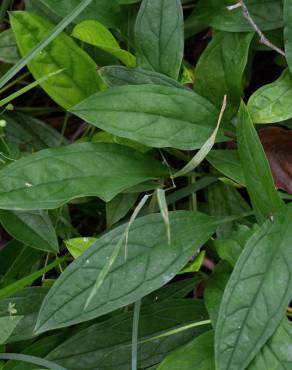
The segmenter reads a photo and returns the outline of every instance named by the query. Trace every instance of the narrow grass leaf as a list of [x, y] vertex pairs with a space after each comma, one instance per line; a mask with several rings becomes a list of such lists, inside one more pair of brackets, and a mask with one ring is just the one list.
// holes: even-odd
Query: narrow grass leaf
[[182, 169], [175, 173], [173, 177], [178, 177], [183, 176], [192, 171], [203, 161], [211, 150], [216, 141], [216, 137], [220, 126], [227, 103], [227, 96], [225, 95], [223, 99], [223, 103], [221, 109], [216, 127], [212, 134], [197, 153], [195, 155], [190, 162], [187, 163]]

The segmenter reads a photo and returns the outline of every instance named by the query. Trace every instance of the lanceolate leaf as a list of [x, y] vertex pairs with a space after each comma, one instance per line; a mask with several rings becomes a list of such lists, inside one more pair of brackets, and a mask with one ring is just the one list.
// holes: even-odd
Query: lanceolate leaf
[[[150, 85], [139, 85], [137, 86], [126, 86], [116, 87], [93, 95], [71, 109], [71, 112], [98, 127], [113, 134], [135, 140], [153, 147], [174, 147], [180, 149], [195, 149], [200, 148], [211, 135], [217, 123], [219, 112], [210, 102], [191, 91], [171, 87]], [[217, 137], [218, 141], [226, 140], [220, 131]]]
[[[107, 260], [112, 254], [125, 230], [126, 226], [124, 225], [106, 234], [69, 266], [57, 281], [46, 298], [41, 310], [36, 330], [40, 332], [92, 319], [130, 303], [134, 302], [165, 284], [181, 269], [194, 252], [198, 250], [209, 238], [213, 233], [216, 227], [214, 219], [199, 213], [178, 211], [169, 214], [172, 237], [171, 244], [168, 244], [164, 223], [160, 214], [155, 214], [139, 218], [131, 225], [127, 246], [121, 248], [120, 253], [106, 278], [96, 294], [86, 309], [84, 308], [99, 274]], [[124, 258], [127, 251], [127, 259]]]
[[284, 121], [292, 117], [292, 108], [290, 103], [292, 98], [292, 76], [287, 68], [278, 79], [272, 83], [264, 86], [257, 90], [249, 99], [248, 106], [252, 119], [254, 123], [271, 123]]
[[[64, 108], [68, 108], [84, 99], [95, 92], [101, 89], [102, 83], [96, 71], [96, 67], [94, 61], [80, 48], [75, 43], [68, 35], [62, 33], [44, 50], [35, 57], [28, 65], [29, 68], [36, 80], [51, 73], [64, 69], [64, 71], [42, 83], [41, 85], [51, 98]], [[26, 54], [42, 40], [54, 27], [54, 25], [37, 15], [32, 13], [19, 11], [11, 13], [10, 18], [12, 27], [15, 34], [19, 49], [22, 55]]]
[[56, 208], [77, 197], [92, 196], [97, 196], [106, 201], [110, 200], [116, 195], [124, 190], [147, 180], [167, 176], [169, 173], [167, 169], [151, 157], [131, 149], [116, 144], [82, 143], [57, 148], [44, 150], [21, 159], [5, 167], [0, 173], [0, 209], [21, 210], [44, 209]]
[[[72, 337], [67, 340], [50, 353], [47, 358], [69, 369], [73, 368], [77, 370], [91, 369], [94, 370], [129, 370], [129, 365], [131, 362], [131, 349], [133, 312], [125, 312], [116, 315], [109, 319], [100, 323], [96, 323], [85, 329], [80, 331]], [[164, 332], [195, 322], [203, 321], [206, 317], [206, 313], [203, 303], [199, 300], [194, 300], [170, 299], [164, 302], [151, 304], [146, 306], [142, 305], [139, 322], [138, 354], [138, 364], [139, 368], [145, 368], [157, 363], [168, 353], [175, 349], [178, 345], [182, 345], [210, 327], [203, 326], [192, 329], [167, 337], [162, 337], [151, 341], [150, 338], [155, 337]]]
[[138, 67], [155, 71], [167, 75], [177, 80], [182, 60], [184, 46], [183, 23], [183, 14], [180, 0], [143, 0], [138, 15], [136, 25], [136, 41], [137, 59]]
[[207, 48], [201, 56], [196, 66], [194, 90], [209, 100], [220, 109], [224, 95], [227, 95], [228, 102], [226, 112], [229, 116], [233, 116], [237, 112], [243, 92], [242, 80], [244, 71], [247, 63], [250, 44], [254, 35], [253, 33], [242, 33], [216, 32], [213, 37]]
[[121, 49], [117, 41], [109, 30], [102, 24], [96, 21], [92, 20], [88, 20], [82, 22], [75, 27], [72, 34], [74, 37], [89, 44], [93, 45], [111, 54], [116, 57], [122, 62], [126, 65], [130, 67], [135, 67], [136, 63], [136, 59], [130, 52]]
[[289, 204], [276, 213], [273, 221], [269, 220], [264, 223], [259, 230], [254, 233], [247, 243], [237, 263], [225, 290], [221, 304], [217, 323], [215, 344], [216, 356], [216, 365], [218, 370], [244, 370], [274, 332], [284, 315], [292, 295], [292, 252], [291, 248], [292, 238], [292, 206]]
[[21, 212], [0, 210], [0, 222], [5, 229], [16, 239], [31, 247], [45, 251], [58, 252], [58, 243], [57, 236], [48, 213], [45, 211], [39, 211]]
[[101, 68], [100, 71], [102, 77], [105, 81], [109, 87], [128, 85], [132, 85], [153, 84], [174, 87], [181, 88], [185, 87], [175, 80], [163, 74], [152, 71], [142, 69], [138, 68], [129, 68], [122, 66], [115, 65], [113, 66], [106, 66]]
[[253, 206], [257, 218], [259, 222], [263, 222], [267, 218], [284, 205], [276, 189], [268, 162], [249, 113], [243, 102], [241, 105], [239, 116], [239, 122], [237, 132], [238, 143], [240, 160], [242, 164], [247, 187]]

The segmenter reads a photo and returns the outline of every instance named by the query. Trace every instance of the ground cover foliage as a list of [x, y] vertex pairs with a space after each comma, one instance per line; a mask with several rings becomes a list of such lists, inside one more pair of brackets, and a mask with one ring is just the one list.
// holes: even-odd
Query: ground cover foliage
[[292, 296], [292, 93], [292, 0], [286, 0], [71, 0], [2, 0], [0, 7], [0, 302], [0, 370], [7, 370], [139, 370], [292, 370], [292, 310], [289, 306]]

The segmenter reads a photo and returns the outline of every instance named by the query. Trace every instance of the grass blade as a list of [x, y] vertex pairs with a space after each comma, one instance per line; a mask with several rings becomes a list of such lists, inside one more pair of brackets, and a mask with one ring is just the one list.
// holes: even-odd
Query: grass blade
[[175, 173], [173, 177], [175, 178], [176, 177], [183, 176], [192, 171], [203, 161], [208, 154], [212, 148], [215, 142], [216, 138], [224, 112], [226, 108], [227, 102], [227, 97], [225, 94], [223, 101], [217, 124], [212, 134], [209, 138], [191, 160], [191, 161], [186, 164], [183, 168], [176, 173]]
[[26, 55], [15, 64], [0, 80], [0, 89], [8, 82], [24, 67], [34, 58], [34, 56], [44, 49], [47, 46], [82, 12], [93, 0], [83, 0], [77, 7], [72, 10], [72, 12], [65, 17], [63, 19], [45, 38]]
[[66, 370], [65, 368], [50, 361], [46, 360], [33, 356], [20, 354], [10, 353], [0, 353], [0, 359], [3, 360], [9, 360], [18, 361], [39, 365], [51, 370]]
[[19, 90], [5, 98], [1, 100], [0, 101], [0, 107], [1, 107], [7, 104], [18, 97], [25, 93], [29, 91], [43, 82], [52, 77], [62, 72], [64, 70], [62, 69], [44, 76], [41, 78], [33, 82]]
[[137, 370], [138, 363], [137, 359], [138, 345], [138, 337], [139, 321], [141, 304], [141, 300], [140, 300], [135, 303], [134, 308], [133, 326], [132, 335], [132, 370]]

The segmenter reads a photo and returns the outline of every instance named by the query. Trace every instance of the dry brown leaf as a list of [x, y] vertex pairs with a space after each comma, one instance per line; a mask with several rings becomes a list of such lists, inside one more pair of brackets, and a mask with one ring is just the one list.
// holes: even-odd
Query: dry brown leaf
[[276, 186], [280, 189], [292, 194], [292, 130], [288, 130], [280, 127], [267, 127], [269, 128], [264, 128], [258, 131], [259, 136], [267, 157], [270, 164], [273, 176]]

